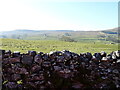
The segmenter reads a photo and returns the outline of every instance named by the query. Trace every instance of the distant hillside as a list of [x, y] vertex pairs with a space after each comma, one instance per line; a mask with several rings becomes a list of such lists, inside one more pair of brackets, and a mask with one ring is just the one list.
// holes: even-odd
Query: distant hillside
[[115, 28], [106, 30], [102, 30], [102, 32], [109, 34], [115, 34], [120, 33], [120, 26], [119, 28]]
[[[18, 30], [8, 31], [2, 32], [2, 35], [1, 33], [0, 38], [11, 38], [15, 39], [30, 40], [63, 40], [65, 38], [67, 37], [68, 38], [73, 39], [73, 41], [90, 41], [103, 40], [107, 40], [107, 39], [108, 38], [108, 40], [108, 41], [112, 41], [110, 40], [109, 39], [113, 38], [112, 39], [118, 38], [117, 37], [117, 33], [118, 31], [117, 30], [119, 29], [115, 28], [113, 29], [106, 30], [96, 31], [81, 31], [65, 30], [38, 30], [40, 31], [36, 30]], [[63, 39], [62, 39], [60, 38], [64, 38]], [[109, 38], [108, 37], [111, 37]]]

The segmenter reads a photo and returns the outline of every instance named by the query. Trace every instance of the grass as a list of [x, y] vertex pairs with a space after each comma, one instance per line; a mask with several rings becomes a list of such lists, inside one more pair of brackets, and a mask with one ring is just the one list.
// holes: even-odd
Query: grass
[[26, 40], [10, 39], [0, 39], [1, 41], [1, 46], [0, 44], [1, 49], [15, 51], [20, 51], [21, 53], [25, 53], [29, 50], [34, 50], [38, 52], [50, 53], [48, 52], [53, 51], [69, 50], [71, 51], [79, 54], [80, 53], [91, 52], [92, 54], [96, 52], [99, 52], [104, 51], [108, 53], [111, 53], [113, 51], [118, 50], [118, 44], [106, 44], [106, 42], [102, 42], [98, 41], [94, 42], [95, 41], [85, 42], [68, 42], [53, 40]]

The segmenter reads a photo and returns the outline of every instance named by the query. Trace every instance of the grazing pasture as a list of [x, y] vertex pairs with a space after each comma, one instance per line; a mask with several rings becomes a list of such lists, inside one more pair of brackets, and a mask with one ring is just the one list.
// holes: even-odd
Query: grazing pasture
[[29, 50], [37, 51], [40, 52], [49, 53], [50, 51], [54, 51], [69, 50], [71, 51], [80, 54], [78, 53], [91, 52], [93, 55], [93, 53], [98, 52], [105, 51], [106, 53], [110, 53], [110, 52], [118, 50], [118, 44], [114, 43], [115, 44], [111, 44], [108, 42], [99, 41], [93, 42], [92, 41], [86, 42], [83, 41], [79, 42], [69, 42], [54, 40], [27, 40], [11, 39], [0, 39], [0, 48], [6, 50], [19, 51], [23, 53], [25, 53]]

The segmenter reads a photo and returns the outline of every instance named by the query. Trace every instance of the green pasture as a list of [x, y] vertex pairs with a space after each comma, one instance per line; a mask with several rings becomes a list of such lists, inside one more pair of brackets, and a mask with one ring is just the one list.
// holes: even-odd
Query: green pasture
[[69, 50], [71, 51], [79, 54], [80, 53], [91, 52], [92, 54], [96, 52], [97, 52], [106, 51], [104, 52], [111, 53], [113, 51], [118, 50], [118, 44], [111, 44], [108, 42], [97, 41], [95, 42], [91, 40], [92, 41], [86, 42], [82, 42], [84, 41], [78, 42], [69, 42], [54, 40], [26, 40], [10, 39], [0, 39], [0, 49], [2, 49], [14, 51], [19, 51], [23, 53], [25, 53], [29, 50], [33, 50], [39, 52], [49, 53], [50, 51], [54, 51]]

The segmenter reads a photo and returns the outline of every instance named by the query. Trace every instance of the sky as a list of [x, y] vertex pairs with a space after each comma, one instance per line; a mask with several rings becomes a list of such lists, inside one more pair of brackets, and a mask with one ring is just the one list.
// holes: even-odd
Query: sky
[[118, 0], [88, 0], [90, 1], [86, 0], [82, 1], [83, 0], [0, 0], [0, 31], [7, 31], [19, 29], [39, 30], [77, 30], [75, 31], [82, 30], [102, 30], [109, 29], [113, 28], [118, 27]]

